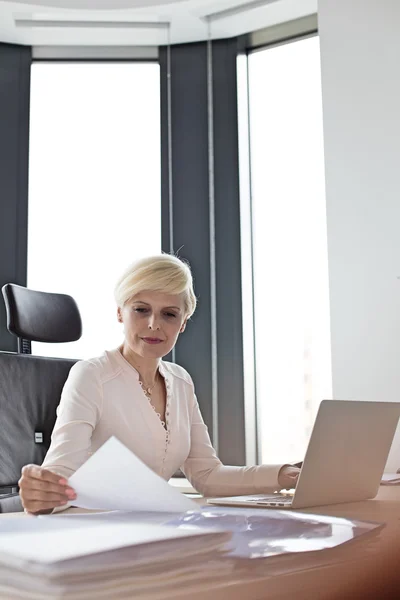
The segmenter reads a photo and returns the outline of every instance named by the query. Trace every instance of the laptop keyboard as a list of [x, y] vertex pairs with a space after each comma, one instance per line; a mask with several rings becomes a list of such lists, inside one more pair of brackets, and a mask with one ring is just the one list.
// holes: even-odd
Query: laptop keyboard
[[280, 494], [275, 494], [271, 495], [264, 495], [266, 496], [261, 495], [255, 496], [257, 497], [248, 498], [248, 501], [253, 502], [259, 504], [264, 504], [270, 506], [287, 506], [292, 504], [293, 498], [294, 497], [286, 495]]

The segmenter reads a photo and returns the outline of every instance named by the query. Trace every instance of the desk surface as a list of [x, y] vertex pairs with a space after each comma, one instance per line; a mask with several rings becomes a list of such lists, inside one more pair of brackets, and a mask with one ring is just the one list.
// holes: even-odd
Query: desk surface
[[[376, 498], [368, 501], [312, 508], [300, 511], [316, 514], [322, 514], [385, 523], [386, 525], [379, 533], [362, 537], [353, 542], [323, 551], [302, 553], [265, 560], [265, 576], [256, 580], [252, 576], [251, 569], [247, 572], [243, 569], [232, 584], [219, 589], [209, 590], [205, 581], [205, 591], [191, 596], [191, 600], [202, 600], [211, 597], [215, 600], [261, 600], [265, 598], [272, 600], [294, 599], [299, 600], [322, 600], [334, 597], [340, 598], [339, 591], [337, 596], [333, 596], [336, 589], [343, 590], [343, 582], [354, 576], [354, 568], [374, 566], [382, 548], [392, 540], [400, 541], [400, 486], [381, 486]], [[27, 517], [22, 513], [0, 514], [0, 518], [11, 517]], [[83, 509], [70, 509], [66, 512], [83, 513]]]
[[[231, 600], [240, 598], [240, 589], [246, 600], [260, 600], [266, 598], [270, 600], [280, 599], [311, 600], [340, 599], [342, 593], [346, 590], [346, 582], [354, 581], [355, 574], [363, 569], [376, 569], [376, 559], [381, 556], [382, 548], [386, 548], [389, 544], [400, 540], [400, 486], [381, 486], [376, 499], [361, 502], [341, 504], [313, 508], [299, 511], [315, 514], [322, 514], [340, 517], [385, 523], [385, 527], [375, 534], [364, 536], [352, 542], [327, 550], [298, 554], [293, 557], [290, 566], [290, 571], [268, 577], [261, 581], [251, 583], [244, 595], [244, 587], [239, 583], [238, 594], [218, 596], [218, 600]], [[286, 558], [283, 557], [282, 567]]]

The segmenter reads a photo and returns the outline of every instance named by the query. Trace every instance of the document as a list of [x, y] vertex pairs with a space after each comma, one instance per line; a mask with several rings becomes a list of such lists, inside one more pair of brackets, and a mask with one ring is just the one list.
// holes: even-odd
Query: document
[[69, 484], [76, 491], [77, 497], [73, 502], [74, 506], [90, 509], [99, 509], [179, 513], [191, 510], [197, 511], [200, 507], [194, 502], [176, 490], [148, 467], [114, 436], [113, 436], [86, 461], [69, 479]]
[[398, 473], [386, 473], [382, 475], [381, 484], [382, 485], [400, 485], [400, 474]]

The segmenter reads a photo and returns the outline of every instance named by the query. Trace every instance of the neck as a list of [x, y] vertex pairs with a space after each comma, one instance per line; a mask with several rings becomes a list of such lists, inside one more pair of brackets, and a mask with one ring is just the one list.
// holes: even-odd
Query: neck
[[159, 365], [159, 358], [152, 359], [142, 357], [133, 352], [124, 342], [119, 349], [123, 357], [138, 371], [141, 381], [147, 385], [152, 385], [155, 381]]

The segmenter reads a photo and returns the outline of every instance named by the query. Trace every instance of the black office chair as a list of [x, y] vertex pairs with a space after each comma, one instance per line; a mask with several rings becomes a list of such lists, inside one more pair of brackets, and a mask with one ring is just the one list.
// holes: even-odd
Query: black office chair
[[29, 463], [41, 464], [50, 445], [51, 435], [56, 418], [56, 409], [59, 403], [61, 392], [70, 370], [77, 360], [44, 357], [31, 355], [31, 341], [55, 343], [75, 341], [81, 337], [82, 325], [79, 310], [73, 298], [67, 295], [39, 292], [12, 284], [7, 284], [2, 288], [7, 314], [7, 327], [10, 332], [18, 337], [18, 353], [0, 352], [0, 512], [11, 512], [22, 509], [18, 493], [18, 482], [22, 466]]

